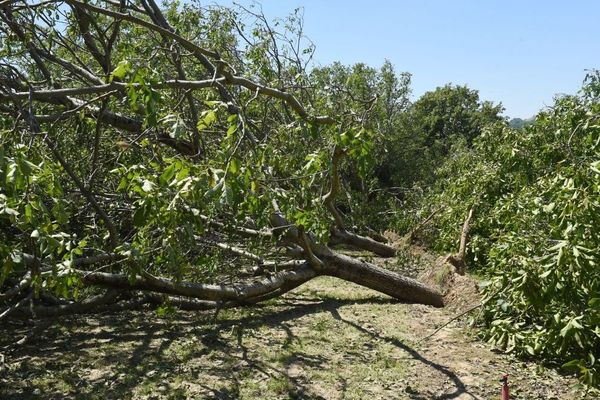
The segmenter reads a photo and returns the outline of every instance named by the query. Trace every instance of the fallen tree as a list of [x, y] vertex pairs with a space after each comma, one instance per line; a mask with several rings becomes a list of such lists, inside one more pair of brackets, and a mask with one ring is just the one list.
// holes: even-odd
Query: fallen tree
[[[394, 256], [395, 248], [347, 230], [335, 206], [341, 188], [340, 165], [346, 154], [350, 163], [369, 154], [353, 150], [374, 139], [365, 126], [369, 108], [359, 115], [351, 109], [328, 109], [321, 89], [311, 87], [305, 56], [313, 51], [310, 43], [306, 48], [300, 25], [289, 24], [284, 32], [273, 31], [262, 13], [213, 7], [203, 9], [189, 5], [161, 8], [152, 0], [137, 3], [105, 1], [82, 2], [77, 0], [32, 2], [7, 0], [0, 3], [0, 36], [4, 60], [0, 65], [0, 221], [2, 270], [0, 277], [0, 319], [54, 317], [59, 315], [167, 304], [186, 309], [214, 309], [251, 305], [283, 294], [318, 276], [328, 275], [365, 286], [403, 301], [443, 307], [441, 294], [415, 280], [334, 251], [326, 244], [330, 238], [385, 256]], [[254, 19], [254, 28], [244, 27], [239, 12]]]

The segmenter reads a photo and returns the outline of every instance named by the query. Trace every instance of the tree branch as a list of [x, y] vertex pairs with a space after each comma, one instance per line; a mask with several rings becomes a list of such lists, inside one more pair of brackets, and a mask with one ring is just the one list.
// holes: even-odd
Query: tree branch
[[464, 275], [466, 271], [466, 264], [465, 260], [466, 254], [466, 249], [468, 242], [468, 235], [470, 228], [470, 224], [473, 214], [473, 207], [469, 211], [462, 228], [458, 253], [456, 255], [452, 255], [448, 256], [446, 260], [456, 268], [456, 272], [461, 275]]

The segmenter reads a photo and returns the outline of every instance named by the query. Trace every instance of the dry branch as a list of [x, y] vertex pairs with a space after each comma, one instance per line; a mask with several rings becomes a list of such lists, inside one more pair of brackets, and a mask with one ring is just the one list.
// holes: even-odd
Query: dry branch
[[16, 296], [29, 286], [31, 282], [31, 273], [27, 272], [19, 282], [11, 288], [5, 292], [0, 294], [0, 302], [4, 301], [8, 301], [12, 299], [12, 298]]
[[415, 239], [416, 235], [430, 222], [437, 213], [443, 209], [443, 207], [439, 207], [430, 213], [429, 216], [419, 223], [407, 234], [404, 237], [407, 243], [412, 243]]
[[30, 290], [29, 294], [13, 305], [10, 306], [0, 314], [0, 321], [9, 317], [10, 315], [15, 313], [28, 302], [32, 300], [34, 294], [34, 290]]
[[362, 249], [367, 250], [382, 257], [394, 257], [396, 254], [396, 249], [384, 243], [375, 240], [369, 237], [366, 237], [343, 230], [334, 229], [332, 231], [332, 238], [334, 242], [347, 244]]
[[455, 267], [457, 274], [464, 275], [466, 271], [466, 264], [465, 260], [466, 254], [466, 250], [468, 242], [468, 235], [470, 228], [470, 224], [473, 214], [473, 208], [471, 208], [468, 213], [463, 225], [460, 238], [459, 250], [457, 254], [448, 256], [447, 261]]
[[[130, 22], [144, 27], [152, 31], [156, 32], [177, 42], [180, 46], [196, 55], [200, 56], [204, 60], [208, 59], [213, 59], [216, 67], [214, 72], [216, 76], [215, 80], [222, 79], [225, 84], [243, 87], [254, 93], [258, 93], [282, 100], [288, 104], [298, 115], [314, 123], [325, 124], [332, 124], [336, 122], [333, 118], [326, 116], [321, 116], [311, 117], [304, 107], [293, 94], [256, 83], [246, 78], [234, 75], [227, 68], [229, 67], [226, 62], [221, 59], [218, 53], [201, 47], [170, 30], [130, 14], [110, 10], [75, 0], [65, 0], [68, 4], [112, 17], [116, 19]], [[205, 67], [208, 63], [205, 61]]]

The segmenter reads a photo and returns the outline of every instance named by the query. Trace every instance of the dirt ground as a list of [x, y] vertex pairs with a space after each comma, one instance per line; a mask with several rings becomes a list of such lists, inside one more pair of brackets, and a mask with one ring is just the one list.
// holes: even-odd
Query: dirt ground
[[[200, 313], [177, 312], [169, 317], [159, 317], [151, 310], [60, 319], [37, 340], [14, 353], [7, 353], [0, 372], [0, 399], [185, 399], [189, 398], [248, 399], [498, 399], [500, 395], [500, 376], [508, 372], [511, 386], [511, 399], [564, 399], [599, 398], [597, 393], [583, 393], [573, 378], [562, 376], [556, 371], [494, 351], [487, 344], [476, 339], [474, 333], [462, 319], [452, 323], [428, 340], [420, 341], [451, 318], [457, 312], [451, 308], [437, 309], [427, 306], [403, 304], [367, 289], [332, 278], [318, 278], [283, 297], [261, 306], [247, 309]], [[24, 326], [13, 325], [1, 327], [1, 345], [25, 333]]]

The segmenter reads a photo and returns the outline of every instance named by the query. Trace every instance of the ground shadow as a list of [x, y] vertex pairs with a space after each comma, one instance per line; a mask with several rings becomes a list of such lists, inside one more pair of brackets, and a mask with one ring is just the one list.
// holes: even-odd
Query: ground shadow
[[[190, 388], [183, 388], [176, 383], [183, 379], [205, 398], [232, 399], [239, 398], [242, 380], [256, 377], [259, 386], [265, 382], [283, 398], [310, 399], [323, 399], [302, 376], [293, 376], [288, 372], [291, 363], [298, 363], [309, 368], [323, 368], [328, 360], [324, 357], [306, 354], [297, 349], [277, 368], [252, 354], [245, 342], [263, 328], [281, 329], [285, 337], [276, 345], [285, 348], [298, 340], [289, 325], [299, 318], [322, 312], [330, 313], [332, 317], [373, 338], [384, 341], [405, 352], [413, 359], [444, 374], [453, 385], [453, 392], [442, 395], [439, 399], [453, 399], [466, 392], [465, 385], [451, 370], [428, 359], [400, 340], [380, 335], [355, 322], [343, 318], [337, 309], [349, 304], [390, 304], [393, 300], [375, 296], [361, 299], [341, 299], [324, 296], [313, 298], [290, 296], [265, 307], [253, 308], [252, 314], [240, 317], [240, 313], [229, 312], [219, 316], [216, 322], [212, 313], [177, 313], [171, 320], [158, 318], [149, 310], [111, 315], [62, 318], [36, 341], [15, 351], [7, 362], [12, 366], [0, 374], [0, 397], [5, 399], [56, 398], [98, 399], [121, 399], [132, 398], [134, 392], [141, 393], [149, 398], [187, 399]], [[17, 327], [6, 333], [18, 336], [26, 329]], [[345, 380], [338, 389], [339, 393], [345, 393], [346, 384]], [[410, 398], [425, 399], [414, 392]], [[270, 338], [260, 338], [268, 347]]]

